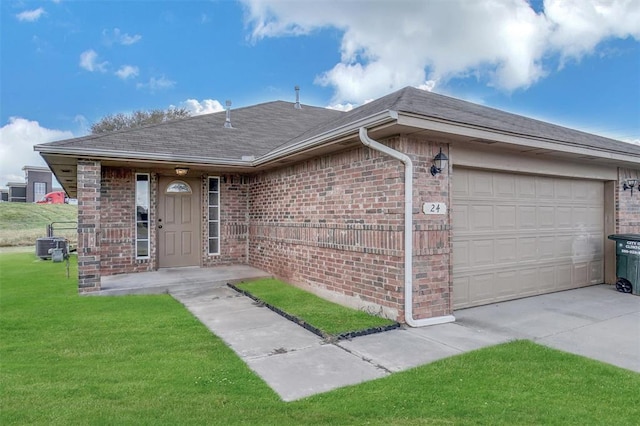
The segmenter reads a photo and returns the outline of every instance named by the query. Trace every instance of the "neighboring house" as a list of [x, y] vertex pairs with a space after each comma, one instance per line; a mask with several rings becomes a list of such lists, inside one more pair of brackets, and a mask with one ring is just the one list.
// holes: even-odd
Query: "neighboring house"
[[[640, 232], [640, 194], [622, 190], [640, 176], [640, 146], [593, 135], [412, 88], [405, 88], [346, 113], [279, 101], [229, 111], [139, 128], [54, 142], [35, 146], [70, 196], [77, 196], [79, 209], [79, 292], [84, 293], [100, 290], [102, 276], [184, 266], [208, 267], [233, 263], [250, 264], [340, 303], [379, 312], [415, 326], [452, 321], [455, 309], [606, 282], [615, 283], [615, 247], [607, 234]], [[433, 166], [435, 157], [448, 159], [440, 173]]]
[[21, 169], [25, 172], [25, 182], [7, 182], [7, 199], [4, 201], [17, 202], [23, 202], [32, 203], [41, 200], [47, 193], [56, 190], [52, 186], [52, 171], [47, 167], [29, 166], [25, 166]]
[[47, 193], [52, 191], [52, 171], [47, 167], [25, 166], [21, 169], [25, 172], [26, 194], [26, 202], [31, 203], [41, 200]]
[[27, 191], [26, 184], [21, 182], [7, 182], [8, 191], [8, 202], [26, 202], [27, 196]]

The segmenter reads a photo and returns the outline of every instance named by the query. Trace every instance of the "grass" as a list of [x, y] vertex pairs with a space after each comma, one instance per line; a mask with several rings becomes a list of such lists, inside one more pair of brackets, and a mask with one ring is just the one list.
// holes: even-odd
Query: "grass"
[[[15, 246], [26, 246], [35, 245], [37, 238], [46, 236], [46, 226], [52, 222], [77, 222], [77, 205], [57, 204], [11, 203], [5, 202], [0, 204], [0, 247]], [[77, 240], [77, 232], [67, 230], [54, 233], [57, 236], [62, 236], [66, 237], [75, 243]]]
[[637, 425], [640, 403], [640, 374], [533, 344], [527, 341], [518, 341], [464, 354], [356, 386], [348, 387], [286, 404], [224, 344], [169, 295], [106, 297], [78, 297], [76, 279], [67, 279], [64, 264], [36, 260], [32, 254], [0, 254], [0, 425], [20, 425], [129, 424], [133, 425], [230, 424], [293, 425], [319, 424], [388, 425], [420, 424], [501, 425], [525, 424], [578, 425], [600, 424]]
[[323, 299], [313, 294], [275, 279], [269, 278], [238, 284], [237, 287], [250, 293], [261, 300], [287, 313], [296, 317], [329, 335], [337, 335], [343, 333], [358, 331], [376, 327], [392, 325], [394, 321], [371, 315], [362, 311], [341, 306]]

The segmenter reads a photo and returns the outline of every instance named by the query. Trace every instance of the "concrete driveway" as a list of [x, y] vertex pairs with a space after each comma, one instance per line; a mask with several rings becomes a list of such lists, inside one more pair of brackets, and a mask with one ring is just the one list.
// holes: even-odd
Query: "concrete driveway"
[[540, 344], [598, 360], [635, 371], [640, 372], [640, 297], [617, 292], [612, 286], [600, 285], [455, 311], [456, 322], [452, 323], [420, 328], [407, 328], [374, 335], [359, 337], [350, 341], [337, 342], [337, 345], [392, 372], [399, 371], [472, 350], [513, 340], [528, 339]]
[[602, 361], [624, 368], [640, 372], [640, 297], [617, 292], [613, 286], [601, 285], [538, 296], [462, 310], [455, 312], [456, 323], [465, 327], [505, 336], [511, 339], [529, 339], [543, 345]]

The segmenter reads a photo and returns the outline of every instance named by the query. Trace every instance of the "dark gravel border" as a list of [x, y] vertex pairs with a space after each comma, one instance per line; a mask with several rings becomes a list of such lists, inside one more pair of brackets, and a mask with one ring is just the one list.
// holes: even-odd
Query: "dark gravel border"
[[301, 319], [265, 302], [252, 294], [239, 288], [235, 285], [231, 283], [227, 283], [227, 286], [239, 293], [250, 298], [256, 302], [266, 307], [276, 313], [306, 329], [328, 341], [336, 341], [355, 338], [356, 337], [378, 333], [400, 328], [402, 326], [397, 322], [387, 326], [374, 327], [366, 329], [342, 333], [336, 335], [328, 334]]

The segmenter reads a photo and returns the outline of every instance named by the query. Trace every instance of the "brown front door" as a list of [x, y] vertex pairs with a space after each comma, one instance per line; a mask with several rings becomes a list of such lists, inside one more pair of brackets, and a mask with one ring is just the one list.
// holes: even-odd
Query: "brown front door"
[[198, 266], [200, 262], [201, 231], [200, 222], [200, 184], [198, 180], [192, 179], [176, 179], [168, 177], [161, 177], [159, 181], [158, 235], [159, 267], [171, 267]]

